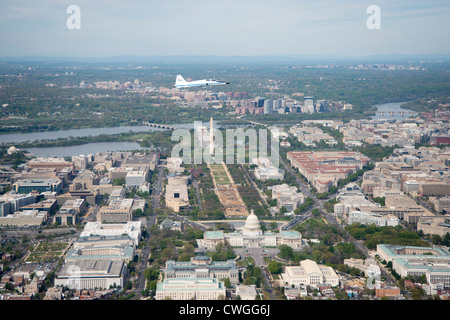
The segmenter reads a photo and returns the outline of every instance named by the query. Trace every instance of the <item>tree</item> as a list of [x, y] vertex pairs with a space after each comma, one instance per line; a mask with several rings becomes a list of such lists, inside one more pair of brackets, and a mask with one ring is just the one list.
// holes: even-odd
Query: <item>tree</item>
[[280, 263], [276, 261], [270, 261], [268, 265], [268, 270], [273, 274], [277, 274], [281, 273], [282, 268]]
[[231, 288], [232, 285], [230, 280], [227, 276], [227, 278], [224, 278], [219, 281], [223, 281], [226, 288]]
[[222, 242], [220, 242], [216, 245], [215, 250], [218, 254], [219, 253], [223, 251], [222, 250], [224, 249], [224, 243]]
[[440, 235], [435, 234], [435, 235], [432, 236], [432, 240], [431, 238], [433, 244], [440, 244], [442, 243], [442, 239]]
[[292, 247], [289, 246], [285, 244], [283, 244], [279, 246], [279, 256], [284, 259], [291, 260], [292, 260], [293, 256], [293, 252], [294, 254]]
[[112, 184], [115, 186], [121, 186], [125, 184], [125, 178], [116, 178], [112, 180]]
[[187, 243], [189, 244], [185, 244], [183, 248], [183, 252], [189, 254], [194, 254], [195, 250], [195, 247], [191, 244]]

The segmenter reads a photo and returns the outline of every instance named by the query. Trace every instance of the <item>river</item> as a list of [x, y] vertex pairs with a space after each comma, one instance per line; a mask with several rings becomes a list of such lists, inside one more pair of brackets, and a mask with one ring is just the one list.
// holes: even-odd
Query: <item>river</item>
[[[53, 131], [22, 133], [0, 134], [0, 144], [4, 144], [30, 142], [41, 140], [52, 140], [60, 138], [78, 137], [95, 136], [105, 134], [109, 135], [113, 134], [124, 133], [131, 131], [135, 132], [158, 131], [168, 130], [159, 128], [147, 126], [119, 126], [115, 127], [91, 128], [74, 129]], [[170, 124], [174, 127], [191, 129], [194, 127], [194, 123], [188, 123], [184, 124]], [[204, 127], [209, 127], [209, 122], [203, 122]], [[214, 126], [217, 127], [217, 122], [214, 120]]]
[[70, 157], [74, 155], [89, 154], [96, 154], [97, 152], [118, 151], [143, 150], [148, 149], [140, 146], [137, 142], [99, 142], [97, 143], [91, 143], [79, 145], [58, 147], [49, 147], [27, 148], [26, 150], [38, 157], [47, 157], [51, 156], [64, 157]]
[[39, 140], [51, 140], [61, 138], [77, 137], [96, 136], [104, 134], [110, 135], [112, 134], [125, 133], [131, 131], [135, 132], [146, 131], [160, 131], [165, 129], [156, 128], [148, 126], [120, 126], [118, 127], [90, 128], [76, 129], [52, 131], [37, 132], [25, 133], [20, 133], [4, 134], [0, 135], [0, 144], [7, 143], [14, 143], [31, 142]]
[[406, 109], [399, 107], [406, 102], [398, 102], [396, 103], [388, 103], [376, 105], [377, 109], [375, 116], [372, 116], [371, 119], [374, 120], [384, 119], [401, 121], [407, 119], [411, 117], [417, 117], [418, 113], [412, 110]]
[[[62, 138], [77, 137], [96, 136], [104, 134], [110, 135], [112, 134], [125, 133], [130, 131], [135, 132], [150, 132], [167, 130], [159, 128], [147, 126], [120, 126], [116, 127], [90, 128], [51, 131], [26, 133], [4, 134], [0, 135], [0, 144], [5, 144], [51, 140]], [[58, 147], [45, 147], [27, 148], [28, 151], [39, 157], [45, 157], [54, 155], [58, 157], [68, 157], [73, 155], [88, 154], [94, 154], [98, 152], [117, 151], [143, 150], [147, 149], [142, 147], [136, 142], [96, 142], [79, 145]], [[171, 124], [171, 126], [179, 128], [185, 128], [189, 129], [194, 128], [194, 123], [187, 123], [183, 124]], [[209, 122], [203, 122], [204, 127], [209, 127]], [[214, 121], [214, 126], [217, 127], [216, 121]]]

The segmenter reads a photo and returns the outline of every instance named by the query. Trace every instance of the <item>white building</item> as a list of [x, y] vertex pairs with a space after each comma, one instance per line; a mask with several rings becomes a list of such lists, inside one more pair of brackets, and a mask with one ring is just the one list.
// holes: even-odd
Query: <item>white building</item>
[[356, 184], [352, 183], [345, 186], [339, 193], [335, 199], [339, 202], [334, 205], [334, 213], [340, 216], [347, 218], [352, 211], [361, 210], [363, 211], [364, 209], [371, 208], [379, 207], [380, 205], [371, 201], [367, 200], [361, 188]]
[[305, 285], [316, 286], [319, 284], [328, 284], [334, 287], [339, 285], [339, 277], [333, 269], [333, 268], [323, 265], [319, 265], [315, 262], [311, 260], [307, 259], [300, 262], [300, 266], [293, 266], [285, 268], [285, 272], [281, 274], [284, 285], [290, 285], [298, 286]]
[[48, 214], [46, 211], [30, 210], [23, 211], [18, 211], [13, 214], [5, 215], [7, 216], [0, 217], [0, 225], [23, 226], [38, 226], [42, 224], [48, 218]]
[[199, 247], [203, 247], [210, 250], [215, 248], [218, 243], [228, 242], [231, 246], [240, 247], [277, 247], [282, 244], [286, 244], [295, 250], [300, 250], [307, 245], [306, 241], [302, 239], [302, 235], [296, 231], [282, 231], [278, 233], [267, 232], [263, 233], [260, 226], [258, 217], [254, 214], [253, 209], [247, 218], [245, 224], [239, 232], [229, 233], [225, 233], [222, 231], [207, 231], [204, 235], [204, 239], [199, 239], [197, 240]]
[[270, 127], [269, 129], [273, 138], [276, 139], [287, 139], [289, 137], [288, 133], [283, 130], [283, 129], [276, 127]]
[[130, 171], [132, 172], [128, 172], [125, 179], [126, 187], [138, 187], [142, 184], [146, 182], [147, 175], [147, 171]]
[[432, 285], [437, 284], [441, 284], [445, 287], [450, 287], [450, 254], [448, 250], [443, 247], [421, 247], [394, 245], [389, 245], [381, 244], [377, 246], [377, 253], [381, 260], [385, 260], [387, 262], [392, 262], [392, 267], [400, 276], [405, 277], [410, 276], [417, 277], [425, 274], [428, 284]]
[[19, 208], [31, 204], [35, 203], [35, 196], [31, 194], [18, 194], [11, 192], [5, 194], [0, 196], [0, 203], [3, 203], [0, 207], [0, 216], [5, 216], [12, 213], [19, 211]]
[[189, 300], [193, 299], [198, 300], [218, 300], [221, 296], [226, 297], [226, 290], [224, 282], [211, 278], [182, 278], [176, 279], [165, 279], [161, 282], [158, 282], [156, 292], [156, 300], [163, 300], [169, 298], [173, 300]]
[[106, 289], [119, 286], [123, 288], [127, 277], [127, 267], [123, 260], [77, 260], [64, 263], [61, 269], [57, 274], [54, 282], [56, 286], [68, 286], [69, 288], [80, 289], [99, 289], [101, 288]]
[[290, 186], [286, 184], [276, 185], [267, 188], [272, 191], [272, 199], [277, 199], [277, 209], [281, 209], [282, 207], [286, 208], [288, 213], [293, 213], [294, 210], [306, 200], [302, 192], [297, 192], [297, 187], [293, 186]]
[[80, 155], [76, 156], [72, 156], [72, 162], [73, 162], [76, 169], [87, 169], [87, 168], [90, 163], [92, 159], [92, 155]]
[[232, 260], [222, 261], [214, 261], [209, 257], [203, 254], [200, 254], [191, 258], [189, 262], [185, 261], [176, 261], [170, 260], [166, 261], [166, 266], [164, 272], [164, 279], [183, 278], [214, 278], [219, 279], [229, 278], [232, 285], [235, 285], [239, 283], [239, 272], [236, 265], [236, 261]]
[[240, 285], [236, 286], [236, 296], [238, 296], [242, 299], [240, 300], [255, 300], [256, 296], [257, 296], [256, 285]]
[[344, 264], [350, 267], [351, 268], [355, 268], [360, 270], [364, 272], [367, 277], [369, 277], [376, 278], [376, 277], [381, 275], [381, 270], [374, 258], [368, 258], [364, 260], [362, 259], [348, 258], [350, 259], [344, 259]]
[[184, 160], [180, 157], [168, 157], [166, 161], [166, 167], [168, 170], [170, 174], [178, 173], [182, 173], [184, 171], [184, 167], [182, 167], [183, 161]]
[[99, 222], [87, 222], [83, 231], [80, 235], [80, 238], [94, 236], [115, 236], [126, 235], [133, 239], [134, 245], [138, 246], [141, 236], [141, 231], [142, 221], [130, 221], [126, 223], [119, 223], [115, 224], [111, 223], [104, 224]]
[[267, 167], [265, 168], [256, 168], [254, 174], [255, 174], [255, 178], [259, 180], [268, 180], [272, 179], [281, 180], [284, 178], [284, 170], [279, 168], [273, 167]]
[[126, 192], [124, 188], [120, 187], [113, 187], [108, 199], [108, 203], [109, 203], [115, 200], [120, 200], [125, 198], [126, 194]]
[[388, 226], [395, 226], [399, 225], [399, 218], [395, 216], [390, 214], [384, 215], [370, 213], [366, 212], [356, 211], [352, 211], [349, 215], [348, 223], [351, 224], [356, 223], [368, 225], [366, 224], [373, 224], [379, 227]]

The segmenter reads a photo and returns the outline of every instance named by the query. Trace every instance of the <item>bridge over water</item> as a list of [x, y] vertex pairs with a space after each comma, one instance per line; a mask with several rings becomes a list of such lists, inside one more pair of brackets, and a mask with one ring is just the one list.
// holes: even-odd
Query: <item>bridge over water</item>
[[170, 125], [163, 124], [159, 124], [147, 122], [142, 123], [146, 126], [148, 126], [158, 128], [172, 130], [174, 130], [178, 128]]

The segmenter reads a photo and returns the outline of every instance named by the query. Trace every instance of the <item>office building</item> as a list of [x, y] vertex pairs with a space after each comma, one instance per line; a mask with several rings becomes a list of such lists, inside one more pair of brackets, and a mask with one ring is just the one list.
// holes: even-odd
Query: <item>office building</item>
[[353, 223], [368, 225], [374, 224], [378, 227], [391, 226], [395, 226], [399, 225], [399, 219], [395, 216], [391, 214], [384, 215], [369, 213], [371, 212], [351, 211], [348, 218], [348, 224], [355, 224]]
[[297, 192], [297, 187], [287, 185], [286, 183], [281, 185], [277, 185], [267, 188], [272, 191], [272, 199], [277, 199], [277, 209], [281, 209], [282, 207], [286, 208], [287, 212], [292, 212], [300, 205], [304, 202], [305, 198], [302, 192]]
[[298, 169], [299, 173], [303, 175], [319, 193], [327, 192], [331, 186], [337, 186], [338, 180], [345, 179], [351, 174], [361, 169], [370, 162], [370, 159], [366, 156], [358, 152], [348, 151], [327, 151], [313, 152], [309, 151], [305, 152], [293, 151], [287, 152], [287, 158], [292, 166]]
[[175, 212], [179, 212], [189, 207], [189, 200], [187, 188], [187, 184], [188, 180], [180, 177], [170, 177], [166, 186], [165, 198], [166, 206]]
[[101, 207], [97, 214], [97, 222], [107, 222], [116, 223], [132, 221], [134, 211], [139, 209], [143, 212], [145, 209], [146, 204], [145, 199], [126, 198], [122, 199], [116, 199], [109, 202], [107, 206]]
[[124, 223], [107, 223], [105, 224], [97, 222], [87, 222], [82, 233], [80, 234], [79, 241], [83, 238], [96, 237], [94, 236], [103, 237], [109, 237], [126, 236], [130, 238], [135, 246], [138, 246], [139, 242], [141, 238], [141, 230], [142, 222], [138, 221], [131, 221]]
[[60, 286], [78, 289], [108, 289], [112, 287], [119, 287], [123, 288], [128, 277], [126, 264], [121, 260], [89, 260], [76, 260], [64, 263], [59, 272], [57, 272], [54, 282], [55, 286]]
[[277, 180], [281, 180], [284, 178], [284, 174], [285, 174], [284, 170], [279, 168], [273, 167], [270, 167], [266, 168], [256, 168], [254, 172], [255, 176], [256, 179], [261, 180], [270, 180], [272, 179]]
[[26, 163], [27, 167], [32, 169], [35, 168], [43, 168], [41, 169], [50, 168], [55, 168], [58, 172], [64, 169], [65, 168], [70, 168], [73, 173], [74, 165], [72, 162], [67, 161], [62, 158], [35, 158], [30, 160]]
[[134, 246], [130, 245], [113, 245], [109, 246], [91, 247], [75, 248], [71, 248], [68, 252], [64, 259], [65, 262], [72, 262], [80, 260], [108, 260], [113, 261], [118, 260], [127, 263], [133, 259], [135, 255], [135, 250]]
[[64, 226], [72, 226], [78, 223], [78, 212], [72, 209], [68, 210], [60, 211], [53, 216], [53, 224]]
[[31, 194], [18, 194], [10, 192], [0, 196], [0, 216], [5, 216], [20, 210], [24, 206], [35, 203], [35, 196]]
[[438, 235], [443, 238], [448, 233], [450, 233], [450, 216], [446, 215], [440, 216], [442, 215], [431, 215], [429, 216], [423, 216], [419, 217], [417, 224], [417, 231], [421, 231], [425, 234]]
[[135, 187], [139, 187], [141, 185], [146, 182], [147, 176], [147, 172], [149, 171], [130, 171], [132, 172], [128, 172], [125, 178], [125, 183], [127, 188]]
[[21, 226], [38, 226], [44, 223], [48, 217], [48, 213], [44, 211], [32, 210], [27, 210], [25, 211], [18, 211], [12, 214], [6, 216], [0, 217], [0, 225]]
[[173, 300], [217, 300], [221, 297], [226, 297], [226, 289], [223, 281], [213, 278], [179, 278], [181, 279], [174, 278], [172, 279], [165, 279], [161, 282], [157, 282], [156, 296], [156, 300], [163, 300], [169, 298]]
[[232, 285], [239, 284], [239, 272], [236, 265], [236, 261], [232, 260], [222, 261], [212, 261], [212, 259], [201, 253], [194, 257], [188, 262], [178, 262], [171, 260], [167, 261], [164, 272], [164, 279], [183, 278], [215, 278], [219, 280], [225, 278], [229, 278]]
[[316, 287], [320, 284], [327, 284], [333, 287], [339, 286], [339, 277], [333, 269], [333, 268], [324, 265], [320, 265], [315, 262], [311, 260], [307, 259], [307, 260], [300, 261], [300, 266], [295, 266], [285, 267], [285, 272], [281, 275], [283, 283], [286, 285], [293, 286], [291, 285], [297, 286], [308, 285]]
[[425, 274], [428, 284], [441, 284], [445, 287], [450, 287], [450, 253], [445, 247], [419, 247], [411, 246], [391, 245], [379, 244], [377, 247], [377, 253], [381, 260], [385, 260], [387, 262], [392, 262], [392, 267], [400, 276], [405, 277], [410, 276], [419, 277]]
[[39, 193], [48, 191], [60, 193], [62, 190], [62, 185], [61, 180], [57, 179], [28, 179], [24, 180], [19, 180], [13, 184], [13, 188], [17, 193], [26, 194], [31, 193], [29, 192], [35, 191]]
[[267, 114], [272, 113], [273, 109], [273, 100], [267, 99], [269, 100], [264, 100], [263, 105], [264, 114]]

